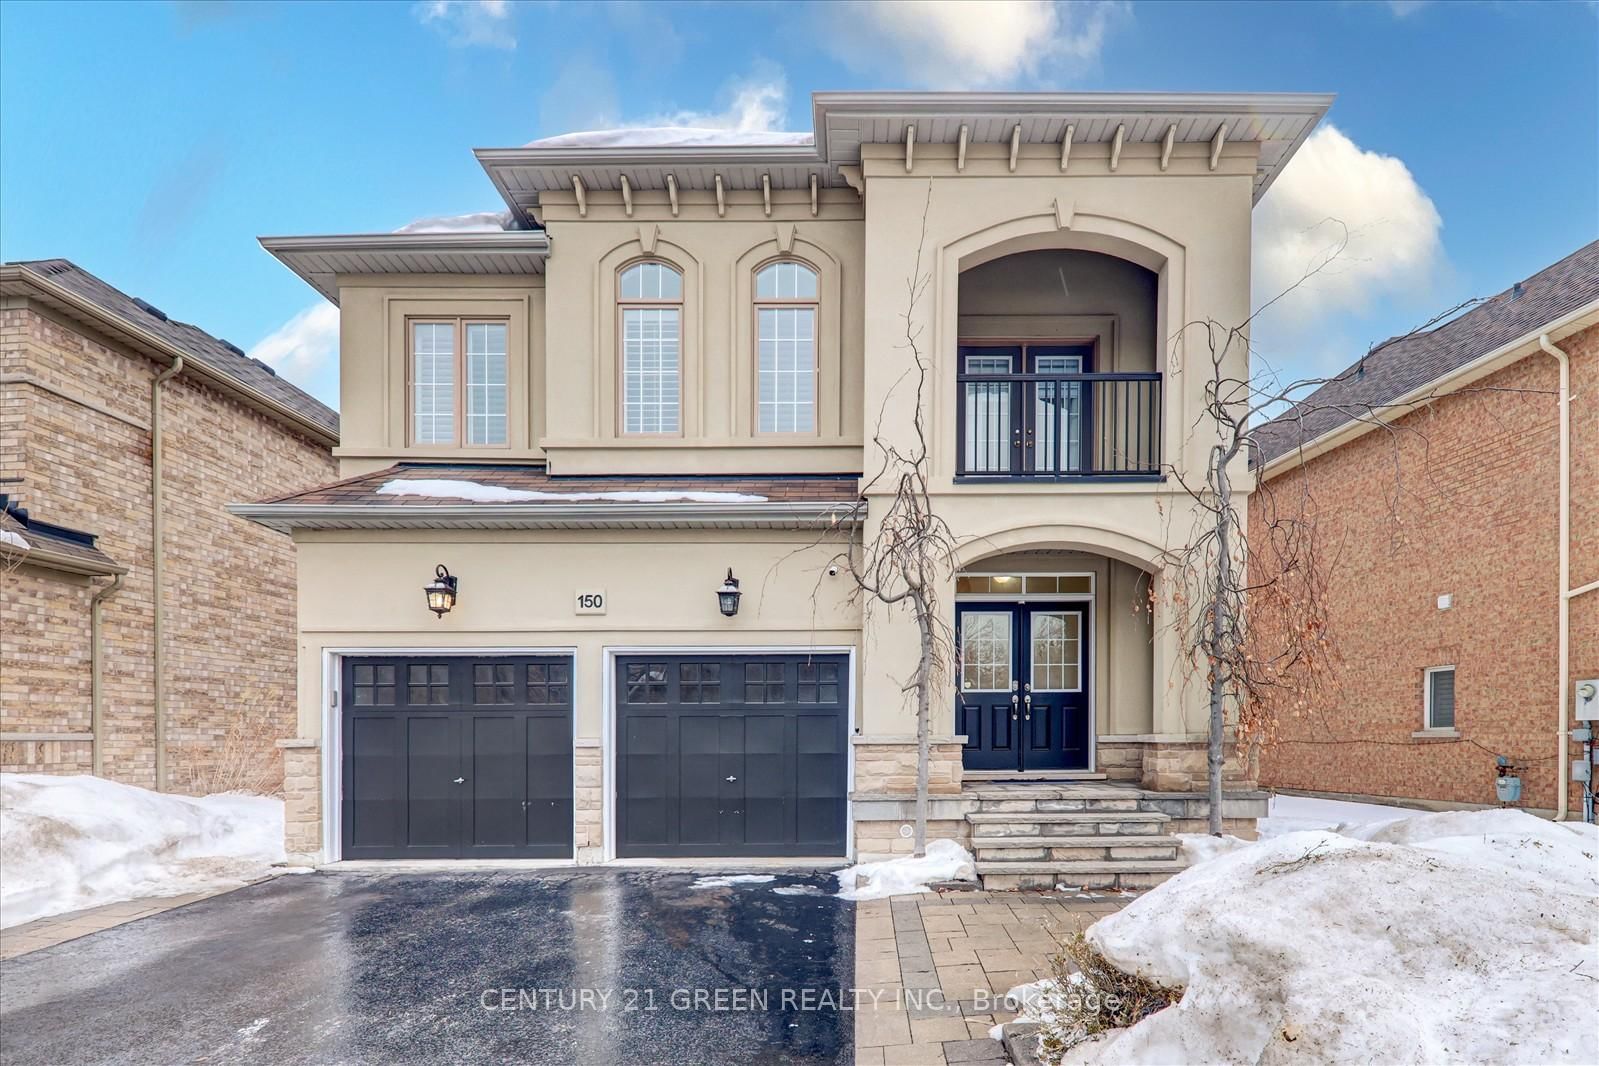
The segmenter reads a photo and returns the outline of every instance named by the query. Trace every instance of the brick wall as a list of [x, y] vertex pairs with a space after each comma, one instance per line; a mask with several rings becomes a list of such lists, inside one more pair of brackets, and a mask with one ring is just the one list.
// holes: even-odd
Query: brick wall
[[[1337, 555], [1329, 593], [1333, 637], [1340, 651], [1339, 688], [1303, 708], [1279, 707], [1277, 739], [1261, 753], [1262, 786], [1474, 803], [1494, 803], [1494, 752], [1524, 765], [1524, 805], [1547, 809], [1556, 805], [1556, 735], [1558, 502], [1557, 364], [1540, 352], [1399, 421], [1397, 433], [1372, 432], [1267, 483], [1284, 507], [1307, 487], [1324, 555]], [[1599, 326], [1560, 342], [1572, 358], [1572, 445], [1571, 582], [1576, 587], [1599, 578]], [[1412, 737], [1423, 725], [1423, 670], [1448, 663], [1456, 666], [1458, 740]], [[1572, 600], [1572, 678], [1599, 676], [1599, 597], [1598, 593]], [[1252, 527], [1260, 528], [1264, 493], [1251, 499]], [[1454, 597], [1450, 610], [1435, 606], [1441, 593]]]
[[[222, 752], [242, 742], [266, 765], [270, 788], [282, 781], [275, 739], [295, 734], [295, 566], [291, 539], [228, 515], [223, 506], [333, 481], [337, 471], [328, 449], [183, 374], [163, 385], [165, 448], [166, 667], [170, 787], [184, 792]], [[154, 784], [154, 768], [149, 391], [158, 364], [24, 306], [0, 313], [0, 474], [25, 479], [6, 488], [40, 519], [99, 534], [101, 549], [129, 569], [121, 588], [104, 604], [104, 768], [106, 776], [146, 787]], [[27, 568], [5, 575], [0, 634], [0, 732], [86, 731], [89, 716], [88, 593], [85, 586]], [[0, 754], [4, 770], [77, 772], [87, 767], [88, 753], [63, 744], [59, 758], [41, 763], [37, 749], [8, 744]]]

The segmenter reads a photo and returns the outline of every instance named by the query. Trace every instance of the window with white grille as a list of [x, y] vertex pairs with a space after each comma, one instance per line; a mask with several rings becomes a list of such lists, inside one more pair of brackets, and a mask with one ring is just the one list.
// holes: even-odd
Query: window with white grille
[[682, 274], [668, 264], [648, 260], [625, 268], [619, 279], [619, 301], [621, 314], [622, 378], [622, 429], [629, 434], [672, 434], [680, 431], [681, 377]]

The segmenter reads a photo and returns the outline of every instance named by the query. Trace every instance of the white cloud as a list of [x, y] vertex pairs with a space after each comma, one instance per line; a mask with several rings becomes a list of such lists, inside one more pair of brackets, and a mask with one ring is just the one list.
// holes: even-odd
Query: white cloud
[[310, 387], [312, 379], [337, 359], [339, 340], [339, 309], [326, 301], [319, 301], [314, 305], [302, 310], [251, 348], [248, 355], [265, 363], [287, 379], [302, 387]]
[[1325, 125], [1314, 132], [1287, 166], [1256, 209], [1254, 221], [1254, 294], [1257, 307], [1290, 289], [1310, 271], [1317, 271], [1267, 312], [1273, 333], [1303, 332], [1331, 314], [1365, 312], [1378, 301], [1424, 296], [1443, 264], [1442, 220], [1433, 202], [1401, 159], [1363, 149], [1333, 125]]
[[1406, 18], [1418, 12], [1428, 5], [1429, 0], [1388, 0], [1387, 5], [1391, 13], [1397, 18]]
[[656, 116], [643, 125], [727, 130], [744, 133], [777, 130], [785, 119], [787, 108], [787, 80], [779, 73], [732, 82], [728, 90], [731, 98], [727, 107], [718, 111], [701, 111], [683, 110]]
[[824, 43], [857, 69], [881, 70], [886, 58], [894, 58], [905, 75], [920, 84], [944, 88], [993, 86], [1046, 77], [1057, 82], [1097, 60], [1110, 27], [1127, 13], [1129, 5], [1113, 0], [901, 0], [891, 3], [863, 1], [836, 6], [837, 17], [824, 33]]
[[515, 49], [517, 41], [511, 19], [511, 7], [508, 0], [422, 0], [411, 9], [418, 21], [439, 31], [455, 46], [481, 46], [506, 50]]
[[[748, 76], [732, 81], [721, 91], [727, 106], [714, 110], [679, 110], [623, 120], [612, 114], [587, 114], [582, 132], [564, 132], [529, 142], [529, 147], [586, 146], [633, 144], [666, 145], [703, 144], [810, 144], [810, 132], [773, 134], [787, 121], [787, 82], [781, 71], [763, 68]], [[548, 126], [555, 112], [547, 107], [540, 112]], [[703, 131], [719, 131], [723, 137], [705, 137]]]

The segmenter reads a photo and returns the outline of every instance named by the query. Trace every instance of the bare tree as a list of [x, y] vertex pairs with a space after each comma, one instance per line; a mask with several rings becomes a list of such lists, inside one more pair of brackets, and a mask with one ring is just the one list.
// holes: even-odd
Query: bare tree
[[[1338, 259], [1349, 240], [1347, 231], [1295, 284], [1257, 309], [1245, 322], [1228, 327], [1211, 318], [1187, 324], [1182, 333], [1201, 335], [1208, 357], [1201, 410], [1189, 431], [1206, 446], [1206, 459], [1198, 479], [1166, 467], [1192, 504], [1193, 526], [1162, 559], [1171, 619], [1188, 663], [1201, 669], [1207, 696], [1207, 785], [1210, 833], [1221, 834], [1227, 729], [1231, 718], [1237, 755], [1271, 735], [1277, 707], [1307, 705], [1311, 697], [1335, 686], [1337, 654], [1327, 607], [1328, 580], [1336, 562], [1338, 545], [1321, 543], [1308, 481], [1301, 478], [1295, 497], [1282, 499], [1263, 484], [1254, 490], [1265, 495], [1257, 528], [1249, 529], [1239, 505], [1238, 478], [1249, 478], [1247, 463], [1259, 453], [1259, 432], [1277, 411], [1299, 430], [1300, 447], [1306, 441], [1305, 423], [1324, 411], [1386, 431], [1395, 438], [1394, 485], [1402, 486], [1397, 437], [1418, 431], [1393, 422], [1394, 405], [1321, 397], [1321, 387], [1362, 375], [1365, 360], [1395, 342], [1425, 331], [1479, 301], [1466, 300], [1401, 336], [1372, 347], [1363, 359], [1340, 375], [1282, 380], [1275, 372], [1238, 374], [1233, 368], [1250, 366], [1249, 326], [1263, 312]], [[1406, 401], [1404, 413], [1433, 401], [1434, 395]]]
[[[930, 720], [933, 701], [948, 675], [954, 640], [938, 593], [953, 571], [956, 540], [945, 520], [934, 511], [930, 487], [931, 461], [926, 422], [930, 369], [920, 341], [922, 330], [916, 316], [931, 279], [921, 268], [932, 189], [930, 185], [912, 272], [907, 281], [903, 340], [896, 346], [908, 356], [909, 364], [884, 396], [871, 438], [879, 460], [849, 518], [864, 530], [868, 497], [875, 500], [876, 531], [855, 541], [834, 560], [852, 580], [851, 599], [868, 610], [908, 610], [918, 630], [918, 659], [902, 689], [915, 704], [917, 753], [914, 854], [921, 857], [926, 850], [930, 749]], [[888, 405], [902, 389], [910, 392], [899, 399], [910, 404], [908, 432], [899, 440], [886, 425]]]

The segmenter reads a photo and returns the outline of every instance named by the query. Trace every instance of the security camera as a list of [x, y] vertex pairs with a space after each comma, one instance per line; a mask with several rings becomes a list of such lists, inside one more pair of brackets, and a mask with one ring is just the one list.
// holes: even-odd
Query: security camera
[[826, 569], [826, 574], [830, 577], [836, 577], [840, 572], [840, 567], [837, 563], [829, 565]]

